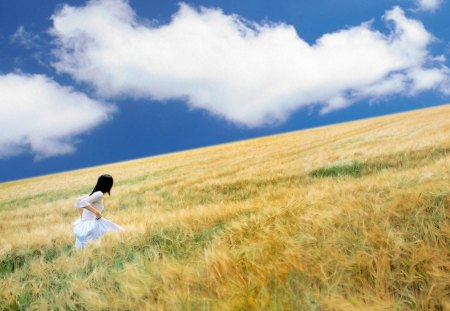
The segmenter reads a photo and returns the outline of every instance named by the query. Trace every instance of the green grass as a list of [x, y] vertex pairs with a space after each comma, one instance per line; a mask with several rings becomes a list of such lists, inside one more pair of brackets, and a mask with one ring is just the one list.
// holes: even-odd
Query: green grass
[[317, 169], [310, 172], [310, 177], [336, 177], [343, 176], [360, 177], [363, 175], [363, 171], [366, 166], [366, 163], [356, 162], [348, 164], [328, 166]]
[[0, 279], [6, 277], [17, 270], [20, 269], [26, 268], [30, 260], [39, 259], [43, 259], [44, 262], [51, 262], [59, 257], [64, 254], [68, 254], [70, 255], [73, 251], [73, 244], [68, 244], [66, 245], [53, 245], [49, 248], [31, 249], [25, 252], [12, 252], [5, 256], [1, 258], [0, 263]]
[[350, 177], [359, 178], [363, 176], [377, 173], [386, 169], [390, 169], [394, 168], [399, 169], [405, 169], [414, 168], [425, 165], [429, 165], [432, 162], [447, 156], [450, 152], [450, 148], [440, 148], [417, 150], [413, 151], [387, 155], [364, 161], [356, 161], [346, 164], [329, 165], [310, 171], [309, 176], [316, 178], [350, 176]]

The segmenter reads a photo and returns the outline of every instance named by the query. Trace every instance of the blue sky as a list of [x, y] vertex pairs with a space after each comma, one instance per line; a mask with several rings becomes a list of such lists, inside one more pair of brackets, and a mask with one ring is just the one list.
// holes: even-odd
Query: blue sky
[[371, 1], [367, 0], [279, 1], [128, 1], [120, 0], [59, 2], [52, 0], [29, 1], [21, 0], [0, 1], [0, 182], [200, 147], [443, 104], [450, 102], [450, 1], [428, 0]]

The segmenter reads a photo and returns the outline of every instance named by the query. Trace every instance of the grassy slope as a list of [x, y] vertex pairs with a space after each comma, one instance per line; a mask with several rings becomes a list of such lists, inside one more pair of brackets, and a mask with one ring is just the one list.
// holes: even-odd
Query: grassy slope
[[[188, 309], [252, 309], [335, 310], [368, 309], [450, 309], [449, 287], [450, 123], [450, 104], [434, 108], [240, 142], [7, 183], [0, 184], [0, 309], [21, 309], [30, 307], [74, 309], [146, 309], [165, 310]], [[125, 232], [108, 234], [84, 251], [74, 251], [73, 246], [72, 222], [78, 217], [72, 201], [80, 194], [89, 191], [99, 174], [110, 172], [116, 179], [111, 198], [105, 198], [106, 217], [125, 227]]]

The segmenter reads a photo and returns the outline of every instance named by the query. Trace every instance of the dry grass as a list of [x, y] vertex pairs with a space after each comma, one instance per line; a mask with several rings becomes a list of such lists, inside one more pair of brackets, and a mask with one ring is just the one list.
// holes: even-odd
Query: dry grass
[[[189, 151], [1, 184], [0, 191], [0, 309], [139, 310], [402, 310], [408, 309], [450, 310], [450, 234], [449, 217], [450, 195], [450, 104], [434, 108]], [[78, 215], [72, 203], [79, 194], [89, 191], [98, 176], [106, 171], [116, 179], [111, 198], [106, 199], [106, 217], [123, 226], [127, 231], [110, 233], [83, 251], [75, 251], [72, 223]]]

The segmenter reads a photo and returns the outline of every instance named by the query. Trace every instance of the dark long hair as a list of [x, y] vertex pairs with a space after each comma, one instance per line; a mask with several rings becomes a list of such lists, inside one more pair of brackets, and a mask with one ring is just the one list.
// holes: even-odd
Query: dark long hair
[[110, 196], [110, 191], [112, 187], [113, 183], [113, 178], [111, 175], [107, 174], [102, 174], [98, 179], [97, 183], [94, 188], [90, 195], [97, 191], [101, 191], [104, 195], [104, 193], [108, 193]]

